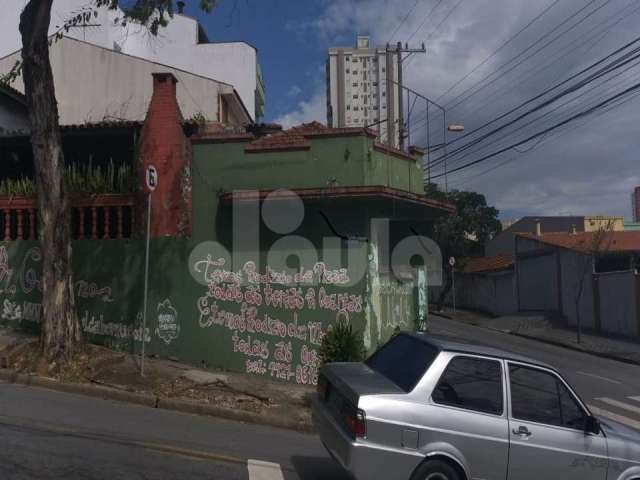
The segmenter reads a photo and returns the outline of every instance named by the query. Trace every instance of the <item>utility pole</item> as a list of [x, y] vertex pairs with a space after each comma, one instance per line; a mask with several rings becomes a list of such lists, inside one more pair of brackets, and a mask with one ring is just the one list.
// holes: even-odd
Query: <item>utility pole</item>
[[[404, 150], [405, 139], [407, 135], [404, 118], [404, 106], [403, 83], [403, 62], [415, 53], [426, 53], [426, 45], [423, 43], [421, 48], [409, 48], [408, 44], [402, 45], [402, 42], [398, 42], [394, 49], [387, 45], [388, 58], [392, 52], [397, 55], [398, 75], [398, 116], [399, 120], [398, 131], [399, 149]], [[393, 137], [388, 139], [390, 146], [394, 146]], [[392, 91], [388, 91], [387, 94], [391, 99]], [[392, 72], [387, 72], [388, 76]], [[406, 52], [407, 55], [403, 57]]]

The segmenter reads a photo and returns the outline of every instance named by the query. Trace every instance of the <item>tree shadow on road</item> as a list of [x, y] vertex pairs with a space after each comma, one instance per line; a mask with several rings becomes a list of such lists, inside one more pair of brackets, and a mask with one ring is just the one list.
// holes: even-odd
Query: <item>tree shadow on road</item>
[[297, 474], [301, 480], [351, 480], [348, 475], [334, 460], [328, 457], [293, 456], [291, 460]]

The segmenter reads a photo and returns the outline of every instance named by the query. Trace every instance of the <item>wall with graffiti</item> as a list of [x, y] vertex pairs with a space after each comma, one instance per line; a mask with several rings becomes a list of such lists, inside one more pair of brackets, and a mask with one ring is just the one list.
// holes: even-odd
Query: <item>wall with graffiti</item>
[[[193, 243], [185, 239], [161, 239], [152, 241], [148, 314], [144, 332], [142, 326], [143, 245], [140, 240], [77, 241], [73, 245], [75, 298], [83, 330], [90, 340], [123, 351], [138, 353], [144, 340], [148, 354], [172, 358], [206, 367], [254, 374], [294, 383], [312, 385], [317, 383], [320, 344], [330, 325], [339, 319], [347, 320], [358, 330], [365, 330], [366, 277], [355, 282], [348, 269], [318, 261], [311, 265], [303, 265], [293, 273], [248, 261], [234, 270], [222, 259], [208, 255], [192, 257]], [[26, 330], [37, 332], [41, 319], [41, 253], [37, 242], [0, 243], [0, 321]]]

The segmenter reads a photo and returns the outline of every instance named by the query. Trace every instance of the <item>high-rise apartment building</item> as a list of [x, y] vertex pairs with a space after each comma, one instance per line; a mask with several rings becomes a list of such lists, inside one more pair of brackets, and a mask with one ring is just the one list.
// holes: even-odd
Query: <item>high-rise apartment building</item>
[[378, 132], [380, 141], [397, 148], [399, 144], [401, 101], [398, 85], [398, 53], [387, 48], [371, 48], [370, 37], [358, 36], [355, 48], [330, 48], [327, 63], [327, 122], [330, 127], [368, 127]]
[[636, 187], [632, 194], [632, 214], [634, 222], [640, 222], [640, 187]]

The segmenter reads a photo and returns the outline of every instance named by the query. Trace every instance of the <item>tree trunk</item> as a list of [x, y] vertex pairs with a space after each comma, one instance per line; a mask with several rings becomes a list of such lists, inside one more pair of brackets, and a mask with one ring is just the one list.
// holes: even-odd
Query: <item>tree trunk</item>
[[70, 214], [64, 184], [64, 163], [53, 77], [49, 56], [48, 31], [53, 0], [30, 0], [20, 16], [20, 30], [23, 46], [23, 76], [31, 130], [31, 135], [38, 199], [40, 227], [40, 240], [43, 257], [42, 280], [42, 321], [41, 346], [48, 361], [63, 362], [71, 358], [82, 344], [82, 332], [75, 309], [72, 276], [71, 257]]

